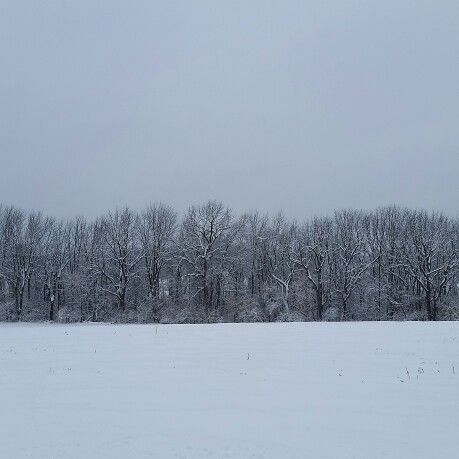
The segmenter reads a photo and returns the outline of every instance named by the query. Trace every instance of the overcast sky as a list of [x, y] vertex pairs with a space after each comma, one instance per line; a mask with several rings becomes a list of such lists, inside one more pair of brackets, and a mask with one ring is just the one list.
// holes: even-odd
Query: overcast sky
[[282, 209], [290, 216], [301, 218], [343, 207], [365, 208], [394, 203], [416, 207], [435, 208], [457, 216], [459, 207], [459, 4], [458, 0], [312, 1], [123, 1], [115, 0], [41, 1], [1, 0], [0, 11], [0, 202], [43, 211], [57, 216], [94, 215], [124, 204], [138, 208], [158, 199], [182, 209], [211, 198], [222, 200], [237, 211], [255, 209], [272, 212]]

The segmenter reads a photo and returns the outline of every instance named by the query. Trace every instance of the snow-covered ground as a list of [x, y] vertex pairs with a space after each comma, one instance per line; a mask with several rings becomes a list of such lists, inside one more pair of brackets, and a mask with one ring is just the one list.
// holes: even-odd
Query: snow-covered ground
[[146, 325], [0, 325], [0, 458], [290, 458], [392, 458], [459, 458], [459, 323], [439, 323], [245, 324], [162, 326]]

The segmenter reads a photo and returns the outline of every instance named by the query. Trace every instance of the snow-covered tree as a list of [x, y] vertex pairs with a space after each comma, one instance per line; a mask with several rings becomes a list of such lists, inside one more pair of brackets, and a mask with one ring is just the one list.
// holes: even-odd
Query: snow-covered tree
[[92, 260], [93, 268], [96, 272], [100, 273], [106, 282], [101, 285], [101, 289], [105, 292], [116, 298], [119, 309], [124, 312], [126, 305], [126, 296], [128, 287], [133, 278], [138, 276], [139, 264], [144, 257], [144, 252], [137, 243], [136, 238], [136, 225], [137, 223], [136, 214], [127, 207], [122, 210], [118, 210], [103, 217], [97, 221], [94, 228], [95, 238], [95, 252]]

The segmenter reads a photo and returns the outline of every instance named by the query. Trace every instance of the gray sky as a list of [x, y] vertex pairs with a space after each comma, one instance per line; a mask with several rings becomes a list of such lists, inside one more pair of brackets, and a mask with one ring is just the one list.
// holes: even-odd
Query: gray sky
[[284, 209], [287, 215], [300, 218], [344, 207], [372, 207], [391, 203], [440, 209], [457, 216], [459, 199], [459, 4], [457, 0], [313, 1], [126, 1], [113, 0], [41, 1], [1, 0], [0, 5], [0, 201], [61, 216], [80, 214], [92, 216], [122, 204], [138, 208], [158, 199], [182, 209], [210, 198], [220, 199], [238, 211], [256, 208], [266, 212]]

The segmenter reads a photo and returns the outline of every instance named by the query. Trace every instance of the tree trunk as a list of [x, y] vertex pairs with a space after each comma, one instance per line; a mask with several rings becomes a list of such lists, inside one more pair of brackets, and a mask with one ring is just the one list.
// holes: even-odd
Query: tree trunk
[[342, 303], [342, 309], [341, 320], [344, 321], [346, 317], [347, 309], [347, 299], [344, 297], [343, 296]]
[[57, 319], [57, 315], [55, 298], [53, 293], [51, 293], [50, 298], [50, 317], [49, 315], [50, 321], [54, 321]]
[[118, 302], [119, 308], [121, 311], [125, 311], [126, 303], [126, 288], [124, 287], [122, 287], [119, 292]]
[[317, 312], [317, 316], [319, 321], [321, 321], [323, 316], [323, 292], [322, 285], [318, 284], [316, 291]]
[[317, 281], [316, 296], [318, 320], [321, 321], [323, 316], [323, 294], [322, 275], [320, 271], [318, 272]]
[[425, 298], [426, 296], [426, 301], [427, 317], [429, 321], [435, 320], [434, 317], [433, 311], [432, 310], [432, 306], [431, 291], [430, 282], [428, 282], [427, 285], [426, 293]]

